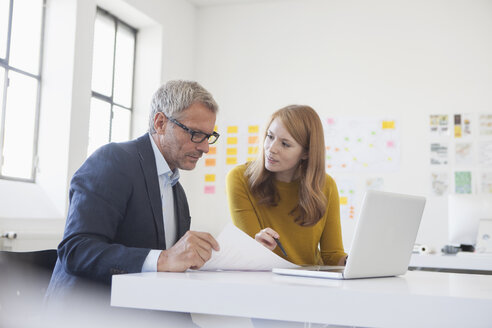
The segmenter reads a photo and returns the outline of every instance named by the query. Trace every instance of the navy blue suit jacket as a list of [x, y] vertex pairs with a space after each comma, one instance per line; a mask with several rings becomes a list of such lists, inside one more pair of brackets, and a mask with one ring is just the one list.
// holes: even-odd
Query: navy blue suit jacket
[[[139, 138], [128, 142], [107, 144], [92, 154], [72, 177], [70, 188], [70, 204], [63, 239], [58, 248], [58, 259], [48, 289], [48, 297], [61, 296], [84, 281], [97, 281], [109, 285], [113, 274], [140, 272], [144, 261], [151, 249], [166, 249], [161, 198], [155, 159], [149, 135], [145, 134]], [[175, 214], [178, 222], [178, 239], [183, 236], [190, 226], [190, 218], [187, 200], [183, 188], [178, 182], [173, 188]]]

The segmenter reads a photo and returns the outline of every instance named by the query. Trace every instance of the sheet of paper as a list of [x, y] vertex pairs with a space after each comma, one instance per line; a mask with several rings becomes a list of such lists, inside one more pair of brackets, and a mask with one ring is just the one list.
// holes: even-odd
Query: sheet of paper
[[220, 248], [219, 252], [213, 251], [211, 259], [200, 269], [209, 271], [216, 270], [258, 271], [271, 271], [272, 268], [290, 268], [298, 266], [278, 256], [245, 233], [231, 223], [229, 223], [222, 231], [217, 238]]

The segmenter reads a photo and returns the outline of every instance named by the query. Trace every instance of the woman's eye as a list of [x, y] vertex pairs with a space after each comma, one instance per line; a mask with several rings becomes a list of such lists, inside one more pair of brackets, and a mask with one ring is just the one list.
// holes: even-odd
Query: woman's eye
[[283, 141], [283, 146], [286, 147], [290, 147], [290, 145], [284, 142]]

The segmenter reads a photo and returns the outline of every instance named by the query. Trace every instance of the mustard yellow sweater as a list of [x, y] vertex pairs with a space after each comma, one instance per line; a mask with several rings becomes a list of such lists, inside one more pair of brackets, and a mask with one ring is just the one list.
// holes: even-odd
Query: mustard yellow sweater
[[[281, 242], [288, 256], [287, 260], [299, 265], [336, 265], [341, 258], [346, 255], [343, 247], [341, 233], [339, 199], [336, 183], [330, 176], [326, 174], [326, 182], [323, 191], [328, 201], [327, 209], [322, 219], [313, 226], [303, 227], [294, 222], [294, 217], [288, 214], [298, 203], [299, 197], [298, 193], [299, 187], [299, 182], [295, 181], [288, 183], [275, 181], [275, 185], [279, 193], [280, 201], [276, 207], [259, 205], [256, 198], [252, 195], [247, 183], [247, 179], [244, 175], [247, 163], [234, 168], [228, 173], [226, 183], [229, 206], [233, 222], [236, 226], [252, 237], [262, 229], [269, 227], [279, 233]], [[277, 246], [274, 251], [278, 256], [285, 257]]]

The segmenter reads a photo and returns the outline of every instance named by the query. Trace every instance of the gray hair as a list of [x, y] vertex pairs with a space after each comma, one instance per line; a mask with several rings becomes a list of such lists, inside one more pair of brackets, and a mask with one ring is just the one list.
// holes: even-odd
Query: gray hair
[[174, 117], [186, 109], [190, 107], [193, 103], [198, 102], [203, 104], [215, 114], [218, 110], [218, 106], [213, 97], [209, 92], [198, 83], [193, 81], [173, 80], [175, 81], [169, 81], [158, 89], [153, 95], [151, 103], [151, 110], [149, 120], [149, 133], [155, 133], [154, 124], [154, 117], [159, 112], [163, 112], [168, 117]]

